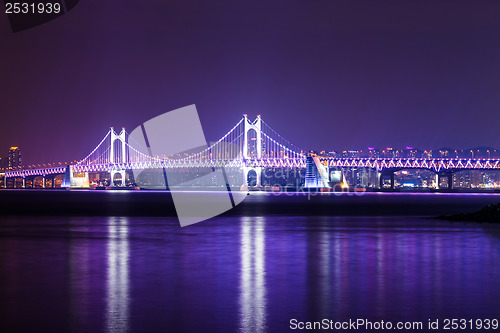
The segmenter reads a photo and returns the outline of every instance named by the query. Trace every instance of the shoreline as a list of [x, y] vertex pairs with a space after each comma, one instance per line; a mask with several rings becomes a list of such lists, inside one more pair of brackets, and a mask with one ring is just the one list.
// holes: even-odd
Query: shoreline
[[[242, 203], [222, 214], [222, 216], [253, 216], [276, 215], [303, 216], [424, 216], [432, 218], [436, 216], [473, 213], [490, 204], [500, 203], [500, 193], [440, 193], [418, 192], [314, 192], [310, 193], [292, 192], [283, 193], [273, 192], [250, 192]], [[0, 192], [0, 201], [2, 205], [0, 215], [69, 215], [96, 216], [177, 216], [171, 194], [167, 191], [77, 190], [55, 190], [51, 191], [39, 190], [9, 190]], [[224, 195], [225, 192], [214, 192], [214, 195]]]

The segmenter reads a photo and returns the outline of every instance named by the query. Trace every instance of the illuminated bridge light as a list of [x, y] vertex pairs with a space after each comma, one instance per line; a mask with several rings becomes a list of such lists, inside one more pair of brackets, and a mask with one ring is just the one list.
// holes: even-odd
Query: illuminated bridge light
[[[147, 148], [136, 142], [128, 142], [125, 135], [121, 136], [114, 132], [113, 127], [95, 148], [86, 157], [79, 161], [71, 163], [73, 169], [78, 172], [108, 172], [112, 170], [128, 170], [156, 168], [183, 168], [224, 167], [227, 160], [234, 160], [231, 166], [256, 168], [275, 167], [306, 168], [306, 150], [300, 149], [281, 136], [266, 124], [259, 114], [257, 120], [250, 122], [245, 114], [241, 120], [219, 140], [200, 152], [193, 154], [185, 154], [174, 157], [164, 156], [152, 156]], [[381, 171], [385, 169], [427, 169], [436, 172], [444, 170], [500, 170], [500, 159], [490, 158], [452, 158], [448, 155], [444, 158], [388, 157], [375, 156], [370, 158], [354, 157], [332, 157], [318, 156], [322, 164], [331, 167], [364, 167], [371, 168]], [[25, 169], [5, 171], [5, 177], [21, 177], [41, 175], [45, 176], [65, 173], [66, 163], [57, 162], [52, 164], [36, 165], [29, 165]], [[255, 125], [258, 119], [261, 123], [260, 142], [256, 137], [248, 138], [245, 143], [244, 127], [246, 121]], [[237, 157], [244, 149], [245, 144], [250, 147], [250, 143], [254, 145], [261, 145], [261, 157], [253, 153], [249, 158]], [[116, 149], [111, 143], [111, 136], [116, 142], [123, 149]], [[351, 156], [359, 153], [356, 151], [350, 151]], [[374, 151], [374, 147], [367, 147], [370, 152]], [[392, 147], [387, 147], [386, 151], [393, 151]], [[123, 127], [121, 133], [126, 133]], [[310, 154], [316, 156], [312, 150]], [[423, 154], [430, 154], [428, 150]], [[412, 150], [408, 145], [407, 149]]]

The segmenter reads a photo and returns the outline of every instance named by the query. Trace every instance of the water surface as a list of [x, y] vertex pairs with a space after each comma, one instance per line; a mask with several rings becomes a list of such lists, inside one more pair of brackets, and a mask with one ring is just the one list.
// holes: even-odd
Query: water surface
[[181, 229], [176, 218], [147, 217], [3, 216], [0, 220], [0, 332], [288, 332], [290, 319], [310, 321], [326, 318], [338, 321], [361, 318], [390, 321], [423, 321], [439, 318], [498, 318], [500, 313], [500, 227], [491, 224], [457, 223], [408, 216], [297, 216], [269, 214], [262, 216], [224, 216]]

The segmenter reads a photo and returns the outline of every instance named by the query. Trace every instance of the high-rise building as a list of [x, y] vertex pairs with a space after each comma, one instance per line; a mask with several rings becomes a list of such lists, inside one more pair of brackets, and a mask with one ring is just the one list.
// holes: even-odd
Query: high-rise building
[[22, 166], [21, 151], [19, 147], [12, 147], [9, 149], [8, 160], [8, 169], [11, 170], [15, 170], [21, 167]]

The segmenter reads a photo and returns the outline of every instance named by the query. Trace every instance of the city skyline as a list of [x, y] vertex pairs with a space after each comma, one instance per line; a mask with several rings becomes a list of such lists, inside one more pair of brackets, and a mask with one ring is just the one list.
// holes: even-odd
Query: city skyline
[[[304, 154], [311, 153], [318, 154], [322, 156], [330, 156], [336, 158], [377, 158], [381, 157], [410, 158], [482, 158], [487, 159], [500, 157], [500, 150], [493, 147], [484, 146], [478, 147], [472, 147], [468, 149], [444, 147], [438, 148], [427, 148], [421, 149], [419, 148], [406, 146], [405, 148], [392, 146], [383, 148], [377, 147], [368, 147], [365, 149], [355, 149], [323, 150], [321, 151], [312, 149], [308, 150], [301, 150]], [[20, 150], [20, 147], [10, 147], [6, 152], [5, 156], [0, 155], [0, 170], [12, 170], [17, 168], [29, 166], [49, 166], [59, 164], [72, 164], [77, 163], [80, 159], [65, 161], [60, 160], [52, 161], [43, 160], [39, 161], [30, 161], [30, 163], [21, 163], [21, 158], [15, 166], [10, 164], [11, 159], [10, 156], [12, 150]]]
[[254, 2], [219, 4], [199, 2], [168, 3], [156, 2], [126, 4], [111, 0], [97, 6], [82, 2], [66, 15], [41, 26], [12, 34], [5, 14], [0, 19], [0, 39], [5, 47], [0, 59], [7, 64], [2, 80], [3, 129], [0, 133], [0, 147], [21, 146], [26, 163], [76, 160], [86, 153], [96, 144], [92, 141], [111, 126], [131, 128], [163, 112], [196, 103], [207, 139], [216, 138], [241, 114], [265, 114], [269, 122], [287, 138], [305, 150], [334, 150], [413, 146], [422, 149], [438, 149], [444, 147], [467, 149], [484, 146], [500, 149], [496, 126], [499, 121], [500, 53], [498, 12], [500, 3], [484, 1], [453, 1], [432, 1], [402, 4], [396, 1], [347, 3], [329, 2], [307, 3], [289, 0], [286, 5]]
[[[49, 187], [54, 187], [57, 179], [59, 186], [67, 187], [138, 186], [166, 186], [164, 171], [158, 174], [153, 171], [144, 174], [144, 178], [135, 179], [129, 172], [136, 170], [159, 170], [169, 170], [173, 172], [171, 181], [182, 180], [191, 172], [200, 177], [200, 170], [207, 168], [230, 166], [237, 171], [229, 178], [240, 186], [262, 188], [266, 186], [291, 187], [290, 178], [277, 176], [293, 169], [292, 179], [305, 171], [294, 187], [303, 183], [306, 188], [321, 186], [330, 189], [338, 185], [382, 190], [387, 186], [393, 190], [397, 188], [442, 190], [449, 190], [462, 188], [473, 189], [494, 189], [500, 186], [498, 170], [500, 161], [499, 153], [496, 149], [485, 147], [475, 150], [451, 150], [447, 148], [432, 151], [420, 150], [410, 147], [400, 150], [388, 148], [381, 150], [371, 147], [366, 151], [318, 152], [301, 150], [277, 132], [259, 115], [253, 121], [245, 114], [225, 135], [205, 148], [181, 152], [171, 155], [165, 155], [165, 151], [154, 149], [135, 135], [127, 135], [125, 127], [118, 132], [111, 128], [97, 146], [82, 160], [62, 163], [20, 166], [20, 149], [13, 146], [9, 151], [9, 169], [5, 174], [5, 185], [8, 179], [14, 188], [22, 181], [22, 188], [45, 187], [47, 178]], [[158, 127], [151, 129], [151, 123], [147, 122], [148, 129], [164, 138], [165, 129]], [[171, 112], [193, 112], [193, 105], [185, 109]], [[102, 173], [109, 174], [109, 179], [102, 178]], [[18, 162], [12, 162], [16, 154]], [[190, 135], [184, 131], [185, 139]], [[16, 164], [17, 168], [11, 168], [11, 164]], [[269, 177], [268, 171], [275, 175]], [[183, 172], [177, 173], [179, 167]]]

